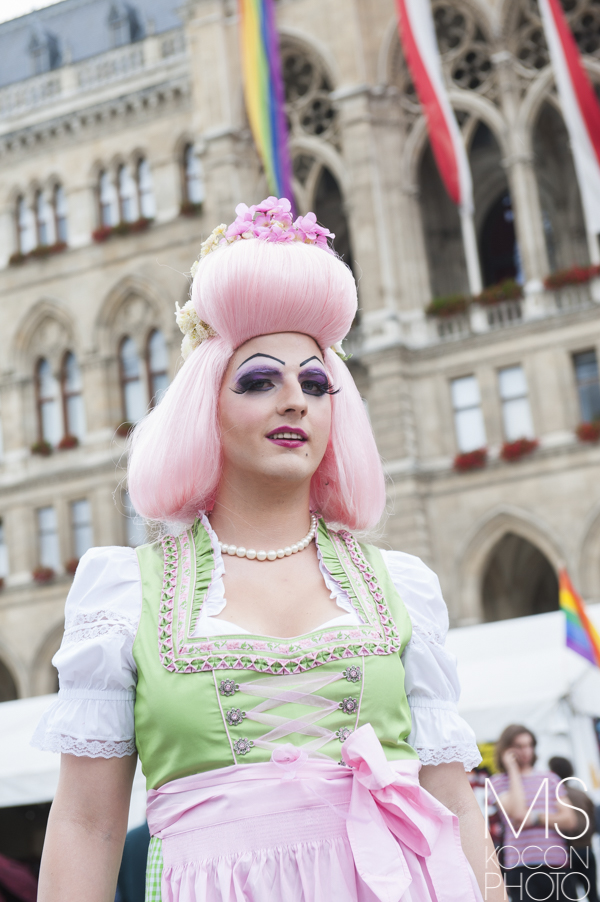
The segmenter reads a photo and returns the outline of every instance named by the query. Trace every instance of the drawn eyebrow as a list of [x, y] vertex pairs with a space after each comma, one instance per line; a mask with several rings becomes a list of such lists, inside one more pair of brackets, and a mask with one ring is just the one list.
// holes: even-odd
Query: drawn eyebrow
[[314, 359], [323, 364], [323, 362], [317, 355], [313, 355], [313, 356], [300, 363], [300, 367], [301, 367], [308, 363], [309, 361]]
[[256, 357], [266, 357], [272, 359], [285, 366], [285, 362], [279, 359], [267, 354], [261, 353], [257, 353], [252, 355], [241, 363], [238, 367], [236, 371], [247, 362], [252, 359]]

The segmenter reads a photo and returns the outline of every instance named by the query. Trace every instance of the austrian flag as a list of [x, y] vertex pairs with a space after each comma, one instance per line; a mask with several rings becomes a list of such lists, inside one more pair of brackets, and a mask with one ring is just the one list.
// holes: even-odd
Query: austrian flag
[[471, 212], [473, 207], [471, 174], [464, 144], [443, 81], [439, 53], [429, 0], [396, 0], [397, 4], [400, 38], [405, 58], [427, 121], [430, 144], [442, 179], [448, 194], [456, 205]]
[[430, 0], [396, 0], [400, 41], [407, 64], [426, 118], [430, 143], [437, 167], [448, 194], [459, 209], [464, 249], [470, 290], [473, 295], [479, 294], [482, 288], [476, 236], [473, 221], [473, 195], [471, 174], [465, 146], [444, 85], [440, 56], [432, 16]]
[[[600, 233], [600, 103], [583, 66], [576, 42], [570, 30], [559, 0], [539, 0], [539, 6], [563, 114], [569, 134], [589, 238]], [[594, 236], [590, 244], [590, 251], [594, 262], [600, 262], [597, 240]]]

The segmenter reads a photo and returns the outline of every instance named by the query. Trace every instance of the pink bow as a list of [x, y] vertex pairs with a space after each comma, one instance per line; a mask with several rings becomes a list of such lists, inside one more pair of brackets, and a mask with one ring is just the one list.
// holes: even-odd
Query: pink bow
[[[358, 874], [381, 902], [399, 902], [412, 880], [412, 871], [427, 871], [437, 902], [479, 902], [474, 890], [460, 842], [458, 818], [421, 787], [418, 780], [419, 761], [402, 761], [402, 772], [395, 771], [388, 761], [371, 725], [365, 724], [353, 733], [342, 746], [342, 759], [354, 771], [350, 806], [347, 816], [347, 830]], [[411, 868], [411, 853], [421, 859], [419, 869]]]

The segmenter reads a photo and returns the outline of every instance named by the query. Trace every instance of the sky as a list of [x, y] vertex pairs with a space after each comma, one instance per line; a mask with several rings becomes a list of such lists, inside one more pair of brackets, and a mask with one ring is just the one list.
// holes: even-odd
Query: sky
[[30, 12], [48, 6], [53, 5], [60, 0], [0, 0], [0, 23], [26, 14]]

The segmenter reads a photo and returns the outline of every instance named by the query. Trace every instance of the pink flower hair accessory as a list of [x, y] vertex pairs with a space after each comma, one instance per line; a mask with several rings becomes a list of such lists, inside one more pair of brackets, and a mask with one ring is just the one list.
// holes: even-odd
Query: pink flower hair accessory
[[[327, 240], [335, 238], [335, 234], [317, 224], [316, 215], [312, 212], [293, 220], [290, 201], [286, 198], [277, 198], [271, 195], [259, 204], [248, 207], [245, 203], [240, 203], [236, 208], [237, 217], [231, 225], [220, 224], [201, 245], [200, 259], [218, 247], [229, 245], [236, 241], [254, 238], [271, 242], [281, 242], [300, 241], [307, 244], [312, 244], [334, 255], [335, 252]], [[195, 261], [191, 271], [192, 277], [196, 273], [199, 261]]]
[[[201, 260], [212, 251], [240, 240], [255, 239], [275, 243], [296, 241], [315, 246], [335, 256], [335, 252], [329, 242], [336, 235], [318, 224], [315, 213], [311, 212], [293, 219], [291, 204], [288, 199], [271, 196], [256, 205], [248, 206], [241, 202], [236, 208], [236, 219], [228, 227], [224, 222], [217, 226], [202, 244], [199, 257], [191, 267], [191, 277], [195, 277]], [[176, 321], [184, 335], [182, 346], [182, 355], [184, 359], [205, 340], [216, 335], [215, 330], [199, 318], [191, 300], [181, 309], [176, 304]], [[331, 349], [343, 360], [350, 359], [343, 351], [340, 340]]]

